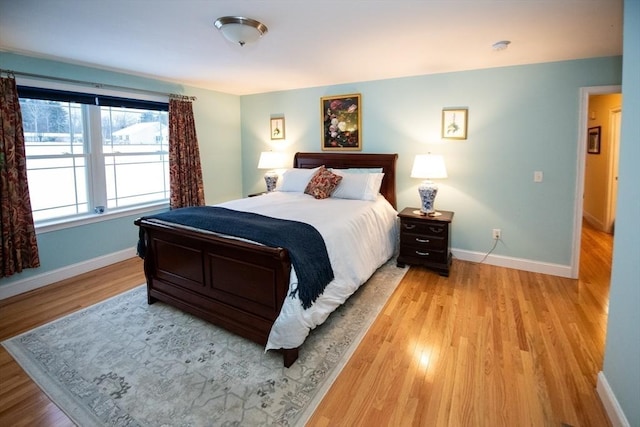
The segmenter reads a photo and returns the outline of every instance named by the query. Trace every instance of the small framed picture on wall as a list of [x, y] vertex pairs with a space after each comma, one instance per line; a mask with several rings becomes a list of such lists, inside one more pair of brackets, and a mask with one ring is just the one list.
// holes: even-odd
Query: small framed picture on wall
[[467, 139], [468, 108], [444, 108], [442, 111], [442, 130], [441, 137], [444, 139]]
[[600, 154], [600, 148], [601, 126], [595, 126], [597, 127], [592, 127], [588, 129], [587, 146], [587, 152], [590, 154]]
[[284, 117], [276, 117], [271, 119], [270, 124], [271, 140], [276, 140], [285, 139], [285, 121]]

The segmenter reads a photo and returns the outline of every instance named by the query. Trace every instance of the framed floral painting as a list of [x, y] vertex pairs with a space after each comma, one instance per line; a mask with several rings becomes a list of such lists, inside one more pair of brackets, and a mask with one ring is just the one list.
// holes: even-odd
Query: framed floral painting
[[442, 110], [442, 132], [441, 137], [445, 139], [467, 139], [468, 109], [452, 109], [446, 108]]
[[322, 128], [321, 149], [327, 151], [350, 151], [362, 150], [361, 135], [361, 94], [348, 94], [350, 95], [329, 96], [321, 98], [321, 122]]

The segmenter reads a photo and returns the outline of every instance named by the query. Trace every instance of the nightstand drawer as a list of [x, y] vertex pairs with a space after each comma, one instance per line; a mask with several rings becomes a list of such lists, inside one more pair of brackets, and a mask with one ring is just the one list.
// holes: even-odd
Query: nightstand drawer
[[435, 236], [440, 235], [445, 235], [448, 229], [448, 224], [438, 224], [432, 222], [428, 223], [424, 221], [419, 221], [403, 220], [401, 226], [401, 233], [409, 232], [419, 234]]
[[427, 261], [434, 263], [447, 263], [448, 258], [448, 254], [446, 250], [441, 250], [418, 248], [414, 247], [402, 246], [400, 249], [400, 256], [408, 263], [415, 263], [419, 264]]
[[446, 241], [444, 236], [438, 236], [418, 234], [402, 232], [401, 235], [401, 241], [403, 246], [405, 245], [417, 248], [428, 249], [440, 249], [445, 250], [448, 242]]

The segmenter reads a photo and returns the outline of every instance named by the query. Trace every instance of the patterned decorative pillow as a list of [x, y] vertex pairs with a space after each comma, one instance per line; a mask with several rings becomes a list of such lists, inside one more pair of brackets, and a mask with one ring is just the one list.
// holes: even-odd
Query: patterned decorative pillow
[[333, 191], [338, 185], [342, 179], [342, 177], [333, 173], [322, 166], [310, 180], [304, 192], [305, 194], [309, 194], [318, 199], [324, 199], [329, 197]]

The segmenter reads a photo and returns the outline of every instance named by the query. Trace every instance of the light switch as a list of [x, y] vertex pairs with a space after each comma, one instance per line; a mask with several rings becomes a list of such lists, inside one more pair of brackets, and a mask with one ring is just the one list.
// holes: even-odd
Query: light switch
[[539, 183], [543, 181], [543, 172], [541, 171], [535, 171], [534, 174], [534, 182]]

